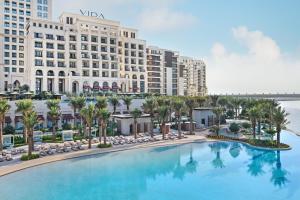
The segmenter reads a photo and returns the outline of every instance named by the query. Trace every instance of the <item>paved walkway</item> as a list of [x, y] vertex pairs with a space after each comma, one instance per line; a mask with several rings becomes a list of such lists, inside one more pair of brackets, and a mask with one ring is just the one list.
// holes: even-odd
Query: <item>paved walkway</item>
[[61, 154], [57, 154], [40, 158], [38, 159], [27, 161], [21, 161], [19, 160], [15, 161], [7, 162], [7, 165], [0, 167], [0, 177], [8, 174], [28, 168], [49, 163], [68, 159], [97, 154], [120, 151], [136, 149], [141, 148], [155, 147], [173, 145], [189, 143], [194, 142], [207, 141], [205, 136], [199, 132], [194, 135], [189, 135], [188, 138], [172, 140], [168, 140], [155, 142], [151, 142], [139, 144], [129, 144], [114, 146], [111, 148], [101, 149], [97, 148], [95, 143], [92, 149], [90, 149]]

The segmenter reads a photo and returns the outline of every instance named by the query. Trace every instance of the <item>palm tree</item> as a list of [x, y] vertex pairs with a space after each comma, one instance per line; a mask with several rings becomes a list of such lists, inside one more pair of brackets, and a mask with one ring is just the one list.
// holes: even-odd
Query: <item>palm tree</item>
[[[23, 119], [24, 121], [24, 116], [28, 115], [27, 114], [27, 113], [32, 112], [34, 107], [33, 108], [33, 104], [31, 100], [27, 99], [25, 100], [21, 100], [16, 102], [16, 108], [17, 106], [16, 113], [22, 113]], [[24, 141], [25, 143], [29, 142], [27, 140], [27, 130], [25, 126], [24, 128], [23, 135]]]
[[219, 96], [217, 95], [211, 95], [210, 98], [211, 105], [212, 107], [216, 107], [218, 102]]
[[231, 104], [232, 104], [235, 111], [235, 118], [237, 119], [238, 118], [240, 109], [241, 101], [239, 98], [234, 98], [231, 100]]
[[155, 110], [157, 103], [155, 99], [156, 98], [147, 98], [143, 104], [142, 107], [145, 113], [149, 114], [150, 116], [151, 123], [150, 124], [150, 134], [152, 138], [153, 136], [153, 130], [154, 124]]
[[247, 115], [248, 113], [248, 116], [251, 122], [253, 131], [253, 137], [255, 140], [256, 136], [256, 123], [259, 116], [259, 111], [257, 107], [253, 107], [249, 109]]
[[23, 121], [24, 125], [26, 128], [28, 135], [28, 156], [30, 157], [32, 153], [34, 143], [33, 142], [33, 135], [34, 127], [38, 122], [38, 118], [36, 112], [32, 111], [33, 112], [27, 112], [23, 117]]
[[52, 141], [55, 142], [56, 138], [56, 129], [58, 124], [58, 120], [60, 119], [61, 114], [60, 107], [58, 106], [53, 106], [48, 108], [49, 110], [47, 114], [52, 123]]
[[77, 97], [76, 99], [76, 97], [72, 97], [71, 99], [70, 97], [70, 101], [69, 104], [73, 109], [74, 122], [73, 123], [74, 129], [76, 126], [76, 119], [75, 121], [76, 116], [74, 115], [76, 115], [76, 111], [78, 107]]
[[177, 119], [178, 123], [177, 127], [178, 129], [178, 136], [180, 140], [181, 138], [181, 120], [182, 114], [185, 110], [185, 105], [183, 100], [181, 99], [175, 99], [175, 100], [172, 105], [173, 105], [173, 107], [175, 111], [175, 115]]
[[99, 134], [99, 141], [101, 145], [101, 139], [104, 128], [102, 126], [102, 122], [101, 124], [102, 119], [101, 116], [102, 118], [101, 110], [105, 109], [106, 107], [107, 109], [107, 101], [106, 97], [98, 97], [97, 96], [96, 101], [95, 107], [97, 108], [96, 115], [98, 118]]
[[5, 114], [9, 111], [11, 106], [9, 105], [7, 100], [1, 99], [0, 100], [0, 151], [4, 150], [3, 149], [3, 129], [5, 121]]
[[85, 122], [89, 129], [89, 133], [88, 137], [89, 139], [89, 143], [88, 147], [90, 150], [91, 146], [91, 139], [92, 141], [91, 133], [93, 122], [93, 120], [95, 116], [95, 105], [93, 104], [89, 104], [89, 105], [85, 107], [82, 110], [81, 108], [80, 114], [85, 120]]
[[224, 109], [221, 107], [217, 107], [213, 109], [213, 113], [216, 115], [217, 121], [217, 128], [216, 132], [218, 136], [219, 135], [220, 125], [221, 117], [223, 113]]
[[136, 140], [137, 138], [137, 119], [141, 117], [142, 113], [142, 111], [136, 108], [130, 113], [134, 120], [134, 130], [133, 128], [134, 132], [134, 136]]
[[110, 112], [105, 108], [103, 108], [99, 110], [99, 115], [100, 117], [98, 118], [101, 118], [101, 126], [103, 130], [102, 129], [104, 139], [104, 143], [106, 146], [106, 139], [107, 133], [106, 135], [107, 128], [107, 124], [110, 117]]
[[169, 108], [166, 106], [160, 106], [158, 109], [158, 115], [160, 119], [161, 123], [161, 126], [163, 139], [165, 139], [166, 129], [165, 125], [167, 121], [169, 114]]
[[132, 98], [128, 96], [124, 96], [122, 100], [123, 100], [124, 106], [125, 104], [128, 112], [129, 112], [130, 106], [132, 103], [133, 98], [132, 100]]
[[119, 96], [118, 98], [115, 94], [114, 96], [110, 97], [108, 101], [109, 101], [109, 102], [113, 107], [113, 114], [116, 114], [116, 109], [119, 105], [120, 107]]
[[189, 115], [190, 123], [190, 129], [189, 127], [190, 131], [189, 129], [191, 136], [193, 133], [193, 111], [194, 109], [197, 105], [197, 103], [194, 97], [187, 97], [185, 100], [185, 105], [187, 106]]
[[277, 139], [277, 145], [279, 148], [280, 142], [280, 134], [283, 128], [284, 130], [286, 126], [289, 123], [287, 119], [288, 113], [287, 114], [284, 108], [283, 110], [283, 108], [279, 106], [280, 107], [278, 107], [274, 110], [273, 117], [274, 122], [276, 127]]

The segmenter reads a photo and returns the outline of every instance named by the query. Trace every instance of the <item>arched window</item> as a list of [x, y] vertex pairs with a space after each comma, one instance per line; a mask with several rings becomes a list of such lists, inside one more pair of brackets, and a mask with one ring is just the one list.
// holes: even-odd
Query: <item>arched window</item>
[[113, 82], [112, 85], [112, 91], [117, 93], [119, 88], [117, 83], [115, 82]]
[[140, 75], [140, 79], [143, 80], [144, 80], [144, 75]]
[[137, 79], [137, 77], [138, 76], [134, 75], [133, 74], [132, 79]]
[[100, 82], [95, 81], [93, 84], [93, 90], [95, 91], [99, 91], [100, 88], [99, 83]]
[[103, 82], [103, 86], [102, 89], [105, 93], [106, 92], [110, 89], [109, 88], [108, 82]]
[[58, 75], [61, 77], [64, 77], [65, 76], [65, 72], [64, 71], [60, 71]]
[[43, 74], [42, 70], [37, 70], [36, 73], [37, 76], [43, 76]]
[[49, 70], [47, 74], [49, 76], [54, 76], [54, 72], [51, 70]]
[[15, 82], [14, 80], [13, 87], [15, 88], [19, 88], [20, 87], [20, 83], [17, 79]]

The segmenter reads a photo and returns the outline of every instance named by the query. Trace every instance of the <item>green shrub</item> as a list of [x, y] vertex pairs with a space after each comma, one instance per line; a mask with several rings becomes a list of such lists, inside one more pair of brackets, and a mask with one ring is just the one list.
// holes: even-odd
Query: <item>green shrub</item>
[[247, 122], [243, 122], [242, 125], [242, 126], [244, 129], [248, 129], [251, 128], [251, 124]]
[[25, 142], [23, 138], [24, 137], [16, 136], [14, 138], [14, 144], [17, 145], [21, 145], [19, 144], [23, 145]]
[[72, 130], [72, 126], [70, 124], [66, 123], [65, 123], [62, 125], [62, 129], [65, 130]]
[[234, 123], [230, 124], [230, 128], [229, 126], [230, 131], [236, 134], [239, 132], [240, 128], [238, 124], [237, 123]]
[[97, 147], [100, 148], [108, 148], [112, 147], [112, 144], [108, 143], [106, 144], [98, 144]]
[[33, 154], [30, 156], [29, 156], [26, 154], [25, 154], [21, 156], [21, 160], [24, 161], [26, 161], [36, 159], [40, 157], [39, 154]]

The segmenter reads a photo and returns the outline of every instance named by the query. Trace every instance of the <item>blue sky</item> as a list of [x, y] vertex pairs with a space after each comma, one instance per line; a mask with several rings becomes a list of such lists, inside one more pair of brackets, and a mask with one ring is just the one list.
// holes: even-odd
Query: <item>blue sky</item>
[[[300, 1], [295, 0], [169, 0], [64, 0], [54, 0], [54, 19], [57, 19], [61, 12], [66, 11], [79, 13], [79, 8], [102, 12], [106, 18], [120, 21], [123, 25], [139, 29], [141, 38], [147, 40], [148, 45], [154, 45], [179, 51], [181, 54], [205, 60], [207, 64], [207, 71], [208, 85], [210, 93], [253, 92], [300, 92], [300, 78], [295, 75], [300, 73], [300, 57], [300, 14], [299, 10]], [[265, 73], [271, 71], [267, 77]], [[282, 81], [282, 77], [288, 80]], [[248, 75], [242, 78], [243, 74]]]

